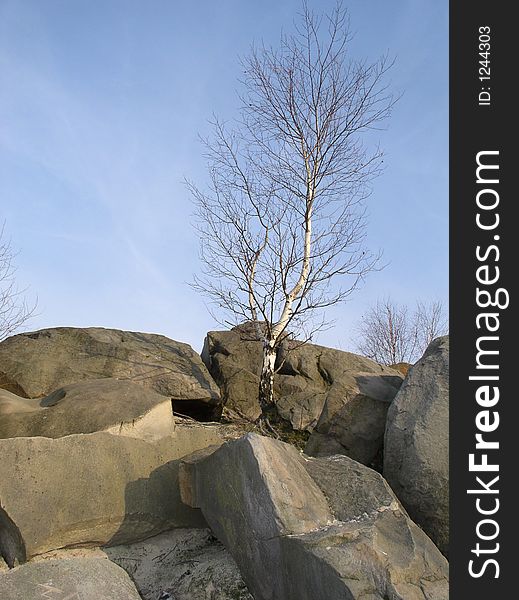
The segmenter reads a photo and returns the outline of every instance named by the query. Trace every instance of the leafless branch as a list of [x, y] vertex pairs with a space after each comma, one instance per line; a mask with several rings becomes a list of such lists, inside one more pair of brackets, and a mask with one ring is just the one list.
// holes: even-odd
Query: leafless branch
[[17, 288], [15, 277], [16, 270], [14, 262], [15, 254], [8, 239], [5, 237], [5, 222], [0, 229], [0, 341], [11, 335], [21, 328], [31, 317], [34, 313], [36, 308], [36, 302], [33, 304], [29, 304], [25, 296], [26, 290]]
[[[244, 320], [264, 323], [265, 360], [273, 364], [273, 355], [288, 333], [300, 335], [312, 321], [312, 315], [347, 298], [359, 285], [367, 273], [379, 266], [379, 256], [365, 248], [366, 218], [364, 203], [370, 192], [370, 181], [380, 173], [382, 154], [379, 148], [369, 151], [364, 142], [364, 134], [381, 125], [389, 117], [394, 101], [384, 79], [393, 62], [385, 56], [372, 64], [349, 59], [349, 44], [351, 38], [346, 11], [339, 4], [329, 16], [318, 17], [303, 3], [303, 11], [292, 35], [282, 35], [278, 49], [265, 46], [254, 48], [243, 61], [244, 73], [241, 113], [237, 125], [233, 129], [214, 118], [212, 138], [204, 140], [210, 182], [205, 190], [186, 182], [196, 204], [196, 225], [201, 243], [202, 274], [194, 280], [193, 287], [205, 295], [226, 321], [238, 323]], [[305, 332], [304, 339], [311, 338], [312, 332]]]

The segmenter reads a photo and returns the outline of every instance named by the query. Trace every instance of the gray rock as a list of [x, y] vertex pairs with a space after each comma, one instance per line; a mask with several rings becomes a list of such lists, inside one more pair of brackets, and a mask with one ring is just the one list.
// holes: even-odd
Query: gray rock
[[448, 563], [424, 532], [400, 511], [387, 510], [380, 513], [377, 517], [333, 525], [327, 529], [308, 533], [304, 536], [283, 537], [284, 567], [289, 579], [287, 595], [278, 597], [288, 600], [408, 600], [449, 600]]
[[[302, 546], [306, 551], [332, 566], [346, 583], [354, 598], [401, 598], [405, 600], [448, 599], [448, 563], [429, 538], [408, 517], [388, 484], [380, 474], [345, 456], [339, 455], [325, 458], [307, 459], [304, 466], [326, 496], [333, 513], [340, 522], [326, 531], [315, 533], [302, 539], [291, 539], [287, 542], [295, 549], [294, 572], [298, 569], [297, 560]], [[380, 580], [385, 581], [386, 588], [385, 595]], [[322, 561], [314, 564], [320, 564], [319, 571], [324, 567]], [[307, 583], [312, 586], [311, 577], [307, 577]], [[358, 577], [359, 570], [364, 574], [363, 578]], [[356, 547], [351, 548], [352, 536]]]
[[[271, 598], [285, 598], [285, 580], [282, 567], [281, 536], [294, 533], [302, 533], [314, 530], [329, 524], [333, 518], [324, 496], [304, 468], [298, 451], [292, 446], [253, 434], [249, 434], [238, 440], [229, 442], [208, 456], [197, 457], [193, 460], [187, 459], [188, 470], [185, 477], [181, 475], [181, 497], [195, 508], [200, 508], [214, 533], [232, 554], [238, 565], [245, 581], [256, 600]], [[181, 461], [181, 474], [185, 467]]]
[[171, 434], [174, 429], [174, 420], [170, 399], [130, 381], [107, 378], [67, 385], [57, 390], [41, 400], [25, 399], [4, 391], [0, 395], [0, 438], [41, 436], [55, 438], [78, 433], [91, 433], [102, 431], [153, 440]]
[[177, 428], [173, 434], [154, 443], [128, 437], [101, 433], [68, 436], [55, 439], [40, 437], [3, 439], [0, 443], [0, 551], [9, 566], [54, 549], [83, 545], [111, 545], [138, 540], [175, 527], [202, 527], [206, 525], [200, 511], [190, 509], [180, 501], [178, 482], [178, 459], [201, 448], [221, 442], [217, 428], [199, 427]]
[[353, 376], [344, 373], [340, 380], [331, 386], [318, 423], [305, 448], [307, 454], [315, 456], [324, 456], [342, 453], [364, 464], [371, 464], [382, 450], [386, 417], [390, 403], [402, 380], [398, 375], [375, 375], [367, 373], [358, 373]]
[[196, 412], [208, 418], [220, 412], [220, 397], [218, 389], [198, 355], [190, 346], [159, 335], [100, 328], [52, 328], [13, 336], [0, 343], [0, 387], [20, 396], [30, 398], [41, 398], [66, 385], [106, 377], [133, 381], [162, 395], [172, 398], [179, 412]]
[[384, 462], [384, 475], [394, 491], [411, 516], [435, 542], [444, 554], [448, 556], [449, 532], [449, 456], [448, 452], [449, 418], [449, 339], [446, 335], [433, 341], [423, 356], [410, 370], [389, 411], [385, 437]]
[[[387, 410], [402, 382], [402, 375], [396, 371], [354, 354], [311, 344], [300, 346], [295, 342], [287, 342], [278, 355], [278, 372], [275, 377], [275, 399], [279, 414], [295, 431], [306, 431], [312, 433], [304, 452], [317, 456], [343, 453], [365, 464], [370, 464], [380, 452], [382, 448]], [[260, 414], [258, 399], [259, 375], [261, 371], [262, 342], [255, 340], [251, 328], [240, 326], [228, 332], [208, 332], [201, 357], [221, 389], [225, 414], [255, 420]]]
[[375, 600], [448, 600], [448, 563], [432, 542], [409, 518], [387, 484], [380, 475], [344, 456], [314, 459], [299, 454], [292, 446], [250, 433], [239, 440], [227, 443], [216, 450], [187, 457], [181, 462], [181, 497], [193, 507], [200, 507], [212, 529], [234, 557], [255, 600], [352, 600], [356, 598]]
[[201, 357], [208, 370], [220, 388], [223, 403], [227, 414], [239, 416], [254, 421], [261, 413], [258, 400], [259, 378], [262, 362], [262, 343], [256, 339], [251, 331], [244, 331], [238, 327], [232, 330], [222, 332], [214, 331], [208, 333], [205, 339]]
[[134, 584], [124, 570], [107, 559], [99, 558], [74, 558], [76, 559], [48, 560], [23, 565], [6, 572], [0, 572], [0, 599], [5, 600], [40, 600], [44, 598], [94, 600], [142, 600]]
[[176, 529], [134, 544], [107, 548], [105, 552], [111, 560], [126, 570], [131, 577], [144, 600], [158, 600], [161, 595], [179, 600], [252, 600], [234, 560], [225, 548], [212, 534], [209, 529]]
[[343, 455], [336, 455], [331, 457], [321, 458], [310, 458], [306, 457], [304, 465], [309, 474], [326, 496], [330, 507], [334, 515], [338, 520], [346, 522], [360, 519], [366, 515], [371, 515], [395, 506], [395, 496], [388, 484], [379, 473]]

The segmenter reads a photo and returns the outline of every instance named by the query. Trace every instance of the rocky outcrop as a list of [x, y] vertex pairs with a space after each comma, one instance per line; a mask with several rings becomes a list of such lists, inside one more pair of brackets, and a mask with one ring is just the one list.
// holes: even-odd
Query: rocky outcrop
[[41, 398], [65, 386], [83, 381], [104, 378], [113, 378], [131, 381], [172, 399], [178, 412], [191, 413], [208, 418], [219, 413], [220, 401], [219, 391], [199, 357], [189, 345], [159, 335], [100, 328], [52, 328], [13, 336], [0, 343], [0, 387], [25, 398]]
[[126, 570], [134, 582], [143, 600], [157, 600], [162, 593], [168, 593], [176, 600], [252, 600], [235, 562], [227, 550], [213, 535], [209, 529], [176, 529], [134, 544], [113, 547], [105, 549], [107, 556], [114, 562]]
[[[288, 342], [278, 356], [278, 372], [275, 377], [275, 394], [278, 413], [294, 430], [312, 432], [305, 451], [313, 455], [326, 455], [343, 453], [365, 464], [370, 464], [382, 448], [387, 410], [402, 381], [402, 374], [358, 355], [311, 344], [299, 345], [295, 342]], [[226, 332], [209, 332], [205, 341], [202, 358], [221, 389], [225, 414], [254, 420], [260, 415], [260, 409], [257, 399], [262, 357], [262, 342], [255, 340], [251, 329], [241, 326]]]
[[40, 600], [44, 598], [94, 600], [142, 600], [133, 582], [124, 570], [105, 558], [74, 558], [76, 559], [50, 560], [26, 564], [6, 572], [0, 572], [0, 599], [5, 600]]
[[41, 436], [55, 438], [78, 433], [91, 433], [102, 431], [152, 440], [161, 438], [172, 433], [175, 427], [171, 403], [170, 399], [130, 381], [107, 378], [67, 385], [57, 390], [41, 400], [25, 399], [4, 391], [0, 396], [0, 438]]
[[411, 521], [380, 475], [344, 456], [314, 459], [304, 457], [293, 447], [273, 439], [251, 434], [228, 443], [217, 449], [186, 457], [181, 463], [181, 496], [190, 506], [200, 508], [215, 534], [233, 555], [255, 600], [341, 600], [347, 598], [369, 598], [373, 600], [446, 600], [448, 596], [446, 560], [426, 535]]
[[384, 460], [384, 475], [411, 516], [427, 533], [444, 553], [448, 555], [449, 529], [449, 458], [448, 450], [449, 422], [449, 339], [447, 335], [433, 341], [423, 356], [410, 370], [389, 411], [385, 437]]
[[[371, 465], [382, 450], [387, 411], [402, 381], [401, 375], [373, 363], [373, 372], [363, 370], [357, 372], [352, 366], [342, 371], [339, 367], [339, 376], [335, 380], [333, 372], [330, 376], [333, 382], [328, 391], [321, 415], [305, 449], [306, 453], [313, 456], [324, 456], [336, 454], [344, 454], [364, 464]], [[327, 361], [322, 360], [320, 365], [329, 364], [331, 368], [340, 357], [335, 357], [333, 351], [327, 355]], [[354, 363], [362, 357], [354, 357]]]
[[39, 437], [3, 439], [0, 444], [0, 553], [11, 567], [16, 563], [57, 548], [81, 545], [111, 545], [135, 541], [175, 527], [205, 527], [205, 522], [200, 512], [189, 508], [180, 501], [178, 483], [178, 459], [196, 450], [221, 441], [217, 428], [199, 427], [176, 428], [174, 434], [154, 443], [128, 437], [101, 433], [68, 436], [55, 439]]

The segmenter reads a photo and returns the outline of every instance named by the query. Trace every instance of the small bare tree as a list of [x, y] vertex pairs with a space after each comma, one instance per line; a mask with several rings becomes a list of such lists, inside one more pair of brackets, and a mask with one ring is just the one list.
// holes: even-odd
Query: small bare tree
[[447, 334], [449, 329], [448, 318], [442, 302], [437, 300], [426, 303], [418, 301], [416, 306], [415, 317], [415, 325], [417, 341], [418, 358], [423, 354], [428, 346], [436, 337]]
[[4, 224], [0, 229], [0, 341], [1, 341], [14, 333], [23, 326], [34, 313], [36, 305], [29, 305], [24, 295], [24, 290], [20, 290], [16, 285], [14, 260], [15, 254], [9, 241], [5, 236]]
[[411, 363], [416, 361], [423, 353], [432, 340], [448, 332], [448, 323], [442, 303], [438, 300], [427, 303], [417, 302], [413, 312], [407, 306], [398, 304], [388, 298], [379, 301], [366, 312], [358, 326], [358, 338], [357, 351], [381, 364], [392, 365], [403, 362]]
[[[205, 191], [188, 181], [197, 206], [197, 227], [200, 234], [203, 275], [195, 280], [194, 287], [206, 295], [225, 315], [219, 322], [234, 324], [246, 320], [256, 322], [256, 333], [264, 348], [259, 400], [264, 413], [273, 405], [273, 383], [278, 349], [291, 332], [306, 341], [325, 323], [311, 318], [316, 312], [345, 299], [358, 285], [367, 272], [375, 268], [378, 258], [364, 248], [366, 223], [363, 202], [369, 194], [369, 181], [379, 173], [382, 154], [378, 148], [369, 153], [362, 141], [363, 134], [378, 127], [388, 116], [394, 101], [383, 80], [391, 65], [386, 56], [372, 64], [349, 60], [348, 49], [350, 37], [347, 15], [339, 4], [330, 16], [317, 17], [305, 4], [294, 35], [282, 35], [279, 49], [262, 46], [245, 58], [241, 118], [233, 129], [214, 119], [214, 136], [204, 141], [211, 183]], [[342, 276], [343, 286], [339, 287], [334, 281]]]

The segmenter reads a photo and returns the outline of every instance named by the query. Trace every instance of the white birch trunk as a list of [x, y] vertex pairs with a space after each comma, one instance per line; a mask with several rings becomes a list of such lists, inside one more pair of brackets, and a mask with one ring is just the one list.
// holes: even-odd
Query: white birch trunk
[[277, 349], [275, 345], [275, 340], [264, 340], [263, 349], [263, 359], [262, 370], [260, 378], [259, 395], [259, 402], [263, 414], [265, 410], [274, 405], [274, 378]]
[[310, 268], [310, 258], [312, 238], [312, 213], [314, 194], [314, 189], [309, 180], [307, 196], [307, 209], [305, 219], [304, 254], [301, 271], [298, 279], [291, 291], [286, 296], [280, 318], [272, 327], [270, 338], [264, 339], [263, 360], [259, 391], [259, 402], [263, 413], [267, 407], [274, 406], [274, 378], [276, 357], [280, 339], [286, 335], [286, 330], [292, 316], [293, 304], [307, 282]]

